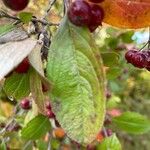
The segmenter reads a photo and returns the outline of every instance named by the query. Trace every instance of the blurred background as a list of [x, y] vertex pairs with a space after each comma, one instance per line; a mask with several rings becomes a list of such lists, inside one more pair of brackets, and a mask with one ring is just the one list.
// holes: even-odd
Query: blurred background
[[[125, 52], [129, 49], [136, 48], [140, 49], [144, 44], [148, 41], [149, 35], [148, 29], [134, 30], [123, 30], [114, 28], [107, 25], [103, 24], [104, 25], [95, 31], [94, 35], [93, 35], [95, 39], [103, 58], [104, 63], [106, 71], [106, 75], [108, 80], [107, 87], [107, 93], [109, 97], [107, 103], [107, 110], [116, 110], [121, 112], [128, 111], [135, 111], [147, 116], [150, 118], [150, 72], [144, 69], [138, 69], [127, 63], [124, 57]], [[150, 133], [142, 135], [137, 135], [139, 136], [128, 134], [113, 127], [111, 131], [116, 132], [122, 144], [124, 150], [150, 150]], [[5, 95], [1, 91], [0, 96], [0, 123], [4, 122], [12, 115], [13, 111], [14, 103], [7, 99]], [[31, 0], [29, 7], [24, 11], [30, 11], [39, 18], [43, 15], [47, 5], [48, 5], [47, 0]], [[63, 7], [61, 2], [57, 1], [55, 6], [53, 7], [48, 19], [51, 22], [58, 23], [60, 20], [63, 13]], [[10, 136], [11, 138], [9, 142], [9, 147], [13, 150], [21, 149], [23, 142], [19, 137], [19, 133], [13, 132]], [[57, 149], [57, 147], [61, 142], [67, 145], [69, 141], [65, 140], [58, 140], [56, 136], [53, 141], [54, 148], [52, 149]], [[8, 19], [0, 19], [0, 25], [8, 22]], [[2, 4], [1, 0], [0, 1], [0, 8], [6, 9]], [[55, 27], [50, 30], [53, 34], [56, 29]], [[9, 10], [7, 11], [13, 15], [18, 15]], [[23, 122], [22, 118], [18, 118], [19, 122]], [[31, 112], [25, 115], [28, 115], [28, 117]], [[45, 146], [43, 145], [41, 149]]]

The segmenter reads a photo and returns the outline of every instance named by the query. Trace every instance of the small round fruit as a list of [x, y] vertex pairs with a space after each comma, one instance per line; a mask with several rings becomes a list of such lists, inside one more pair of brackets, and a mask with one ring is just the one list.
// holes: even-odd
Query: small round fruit
[[48, 100], [46, 103], [46, 108], [47, 110], [51, 110], [51, 104]]
[[138, 51], [136, 50], [128, 50], [125, 55], [125, 59], [126, 59], [128, 63], [132, 63], [133, 58]]
[[46, 112], [46, 116], [51, 119], [54, 118], [55, 118], [55, 114], [50, 110], [47, 110]]
[[80, 0], [76, 0], [76, 1], [72, 3], [68, 11], [68, 16], [70, 21], [74, 24], [78, 26], [86, 26], [90, 23], [91, 17], [91, 9], [88, 3], [84, 1]]
[[132, 63], [135, 67], [142, 68], [144, 68], [146, 65], [146, 56], [141, 52], [139, 52], [135, 54], [133, 58]]
[[30, 66], [28, 58], [25, 58], [18, 66], [15, 70], [17, 73], [27, 73], [27, 71], [28, 71]]
[[103, 7], [101, 7], [97, 5], [91, 5], [91, 11], [92, 15], [91, 22], [90, 24], [97, 25], [101, 25], [102, 23], [103, 18], [104, 20], [104, 12], [102, 8]]
[[96, 3], [100, 3], [104, 1], [105, 0], [88, 0], [91, 2]]
[[7, 7], [15, 11], [20, 11], [26, 8], [29, 2], [29, 0], [3, 0], [3, 2], [5, 5]]
[[25, 99], [21, 101], [20, 105], [22, 109], [29, 110], [31, 108], [31, 104], [29, 99]]

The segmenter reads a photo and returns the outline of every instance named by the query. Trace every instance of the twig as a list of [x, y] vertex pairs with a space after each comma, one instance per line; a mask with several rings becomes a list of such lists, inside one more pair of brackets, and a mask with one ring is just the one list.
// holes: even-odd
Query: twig
[[43, 20], [45, 20], [49, 13], [53, 5], [55, 4], [56, 0], [49, 0], [49, 4], [47, 9], [43, 18]]
[[[54, 26], [58, 26], [59, 24], [49, 22], [45, 20], [41, 19], [39, 19], [32, 17], [31, 21], [38, 22], [42, 24], [43, 25]], [[20, 18], [13, 16], [8, 14], [2, 10], [0, 10], [0, 18], [3, 17], [11, 19], [18, 21], [18, 23], [21, 23], [22, 21], [21, 22]]]

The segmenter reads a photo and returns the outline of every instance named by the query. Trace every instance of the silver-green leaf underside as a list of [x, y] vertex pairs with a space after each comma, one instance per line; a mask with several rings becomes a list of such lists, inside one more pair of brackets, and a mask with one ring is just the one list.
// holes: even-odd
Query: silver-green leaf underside
[[47, 69], [47, 74], [48, 78], [53, 84], [52, 90], [50, 94], [54, 111], [59, 122], [66, 132], [68, 136], [74, 140], [83, 144], [87, 144], [91, 142], [95, 139], [96, 135], [101, 128], [102, 127], [105, 113], [104, 83], [104, 78], [103, 65], [101, 61], [101, 57], [90, 34], [88, 30], [84, 28], [80, 28], [73, 25], [65, 18], [62, 22], [59, 29], [57, 33], [53, 39], [49, 52], [48, 62]]

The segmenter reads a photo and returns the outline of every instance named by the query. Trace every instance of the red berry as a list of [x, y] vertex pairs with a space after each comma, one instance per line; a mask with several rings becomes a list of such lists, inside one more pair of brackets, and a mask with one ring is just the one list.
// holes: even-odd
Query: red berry
[[11, 9], [16, 11], [20, 11], [26, 8], [29, 2], [29, 0], [3, 0], [3, 2], [6, 6], [7, 7]]
[[46, 112], [46, 116], [49, 118], [55, 118], [55, 114], [50, 110], [47, 110]]
[[18, 66], [15, 70], [17, 73], [27, 73], [28, 70], [30, 66], [28, 58], [25, 58]]
[[137, 52], [134, 56], [132, 62], [132, 64], [136, 67], [140, 68], [144, 68], [146, 64], [146, 56], [141, 52]]
[[133, 58], [138, 51], [136, 50], [128, 50], [125, 55], [125, 57], [128, 63], [132, 63]]
[[94, 32], [98, 27], [98, 25], [88, 25], [88, 27], [90, 31], [90, 32]]
[[20, 104], [21, 108], [27, 110], [31, 108], [30, 100], [29, 99], [26, 99], [22, 100]]
[[145, 67], [149, 72], [150, 70], [150, 51], [148, 49], [147, 51], [143, 51], [143, 53], [146, 57], [146, 63]]
[[68, 11], [68, 16], [70, 21], [74, 24], [78, 26], [86, 26], [90, 23], [91, 17], [91, 9], [88, 3], [84, 1], [80, 0], [76, 0], [76, 1], [72, 3]]
[[51, 110], [51, 105], [49, 101], [47, 101], [46, 104], [46, 108], [47, 110]]
[[49, 88], [46, 84], [42, 83], [42, 90], [43, 92], [47, 92], [49, 89]]
[[102, 23], [102, 21], [104, 17], [104, 12], [102, 8], [100, 6], [96, 5], [91, 5], [91, 10], [92, 16], [91, 23], [89, 24], [96, 25], [101, 25]]
[[100, 3], [104, 1], [105, 0], [88, 0], [91, 2], [96, 3]]
[[102, 8], [100, 6], [96, 5], [91, 5], [91, 20], [89, 25], [88, 26], [89, 30], [92, 32], [100, 25], [102, 25], [102, 21], [104, 17], [104, 12]]

